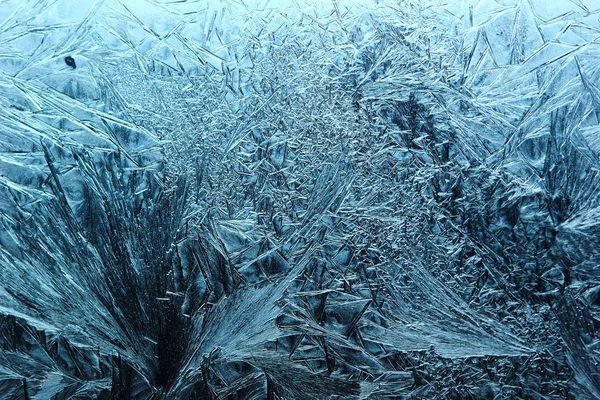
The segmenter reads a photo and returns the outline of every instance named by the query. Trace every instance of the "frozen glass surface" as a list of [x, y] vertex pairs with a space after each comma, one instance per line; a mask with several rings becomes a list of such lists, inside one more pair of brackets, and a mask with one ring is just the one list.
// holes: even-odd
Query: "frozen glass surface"
[[0, 2], [0, 399], [600, 399], [600, 4], [595, 0], [481, 0], [279, 1], [11, 0]]

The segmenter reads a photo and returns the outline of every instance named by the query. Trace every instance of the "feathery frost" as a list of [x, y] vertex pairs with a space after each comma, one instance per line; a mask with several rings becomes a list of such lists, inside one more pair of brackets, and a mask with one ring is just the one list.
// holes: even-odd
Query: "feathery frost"
[[600, 57], [600, 8], [594, 1], [488, 0], [478, 1], [203, 1], [8, 1], [0, 3], [0, 391], [2, 399], [393, 399], [585, 399], [600, 398]]

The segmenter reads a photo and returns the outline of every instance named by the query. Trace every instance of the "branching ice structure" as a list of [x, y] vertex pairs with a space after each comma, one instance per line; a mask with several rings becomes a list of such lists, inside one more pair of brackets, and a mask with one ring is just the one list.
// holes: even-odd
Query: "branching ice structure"
[[1, 399], [297, 399], [362, 398], [517, 399], [600, 398], [600, 13], [596, 1], [486, 0], [479, 1], [344, 1], [137, 1], [9, 0], [0, 4], [0, 393]]

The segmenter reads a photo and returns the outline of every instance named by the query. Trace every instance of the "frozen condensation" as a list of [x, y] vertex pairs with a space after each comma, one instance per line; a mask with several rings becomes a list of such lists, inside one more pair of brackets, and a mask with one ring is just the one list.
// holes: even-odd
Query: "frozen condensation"
[[600, 399], [600, 4], [593, 0], [436, 0], [324, 1], [10, 0], [0, 3], [0, 398], [8, 399]]

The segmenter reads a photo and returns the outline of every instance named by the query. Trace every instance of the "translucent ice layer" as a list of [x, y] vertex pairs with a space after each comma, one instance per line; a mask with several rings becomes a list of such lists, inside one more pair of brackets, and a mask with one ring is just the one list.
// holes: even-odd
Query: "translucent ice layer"
[[415, 399], [600, 399], [600, 6], [594, 0], [370, 1], [149, 1], [11, 0], [0, 3], [0, 399]]

